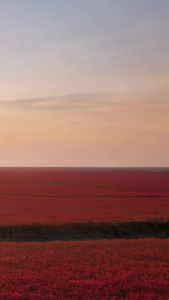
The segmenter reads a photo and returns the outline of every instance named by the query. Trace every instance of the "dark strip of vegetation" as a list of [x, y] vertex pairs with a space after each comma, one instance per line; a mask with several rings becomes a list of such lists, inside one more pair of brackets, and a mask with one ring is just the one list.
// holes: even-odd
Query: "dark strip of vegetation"
[[20, 225], [0, 226], [0, 241], [27, 241], [44, 242], [60, 240], [60, 241], [83, 240], [90, 240], [113, 239], [129, 239], [148, 238], [152, 237], [161, 238], [169, 238], [169, 220], [165, 222], [143, 221], [136, 221], [125, 223], [75, 223], [55, 225], [42, 224], [24, 225]]

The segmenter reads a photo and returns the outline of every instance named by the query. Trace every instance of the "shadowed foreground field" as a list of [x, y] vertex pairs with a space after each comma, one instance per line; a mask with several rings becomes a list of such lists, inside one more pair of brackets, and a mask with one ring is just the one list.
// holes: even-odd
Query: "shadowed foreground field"
[[169, 299], [169, 239], [163, 240], [151, 239], [127, 240], [71, 242], [30, 243], [14, 243], [8, 242], [0, 243], [0, 300], [5, 299], [46, 299], [50, 300], [76, 299], [74, 300], [99, 299], [106, 300], [113, 299], [117, 300], [122, 299], [128, 299], [132, 300], [141, 299], [149, 300], [162, 299]]

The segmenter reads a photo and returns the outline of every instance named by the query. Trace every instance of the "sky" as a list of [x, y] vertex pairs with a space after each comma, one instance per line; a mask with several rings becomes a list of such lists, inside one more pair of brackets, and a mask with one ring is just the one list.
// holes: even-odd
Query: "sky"
[[71, 167], [169, 167], [169, 16], [169, 0], [144, 0], [140, 1], [130, 0], [36, 0], [10, 0], [0, 1], [0, 161], [0, 166]]

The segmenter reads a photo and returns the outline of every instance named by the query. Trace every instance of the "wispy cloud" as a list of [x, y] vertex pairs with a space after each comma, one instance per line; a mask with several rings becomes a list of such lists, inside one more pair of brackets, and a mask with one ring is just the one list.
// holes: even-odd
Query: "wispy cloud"
[[126, 104], [117, 100], [118, 95], [111, 93], [91, 93], [89, 94], [79, 94], [51, 96], [32, 98], [26, 98], [10, 99], [0, 98], [0, 106], [16, 109], [23, 110], [69, 110], [86, 109], [90, 109], [115, 106], [120, 106]]
[[125, 96], [121, 94], [111, 93], [84, 93], [80, 94], [65, 94], [53, 96], [49, 96], [33, 98], [0, 98], [0, 108], [14, 109], [20, 111], [76, 111], [96, 112], [111, 111], [117, 108], [121, 110], [126, 109], [131, 109], [135, 107], [136, 111], [140, 111], [144, 110], [148, 111], [168, 109], [169, 102], [164, 96], [164, 99], [160, 99], [149, 97], [143, 99], [139, 97], [138, 99], [129, 96]]

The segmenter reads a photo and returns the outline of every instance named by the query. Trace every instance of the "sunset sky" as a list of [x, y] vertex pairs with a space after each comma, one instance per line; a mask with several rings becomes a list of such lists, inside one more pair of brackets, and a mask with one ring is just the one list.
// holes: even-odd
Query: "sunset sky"
[[0, 162], [0, 166], [31, 166], [120, 167], [138, 167], [169, 166], [169, 1], [163, 0], [63, 0], [6, 0], [0, 2]]

